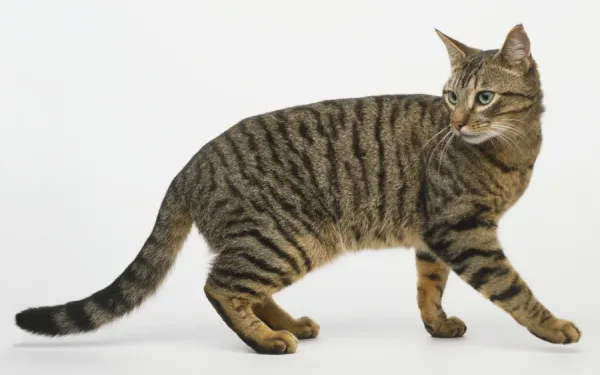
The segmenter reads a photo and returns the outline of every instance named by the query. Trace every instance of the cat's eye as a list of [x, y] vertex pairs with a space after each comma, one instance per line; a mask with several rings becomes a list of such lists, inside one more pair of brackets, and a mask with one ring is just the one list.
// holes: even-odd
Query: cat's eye
[[452, 91], [448, 91], [447, 94], [448, 101], [453, 105], [455, 105], [457, 102], [457, 95], [456, 93]]
[[479, 104], [486, 105], [490, 103], [493, 99], [494, 97], [494, 93], [490, 91], [482, 91], [477, 94], [477, 100]]

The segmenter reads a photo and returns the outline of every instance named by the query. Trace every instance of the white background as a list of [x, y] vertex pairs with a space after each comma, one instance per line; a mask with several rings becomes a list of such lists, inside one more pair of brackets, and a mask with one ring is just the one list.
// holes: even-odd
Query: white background
[[[5, 374], [129, 374], [332, 373], [432, 373], [598, 374], [600, 341], [598, 293], [598, 155], [600, 128], [597, 117], [600, 80], [598, 5], [593, 1], [543, 2], [507, 1], [256, 1], [12, 1], [0, 5], [0, 228], [0, 373]], [[86, 296], [110, 283], [135, 256], [152, 227], [158, 206], [171, 179], [201, 146], [243, 117], [287, 106], [334, 98], [390, 93], [439, 93], [450, 71], [445, 49], [433, 27], [477, 48], [499, 48], [510, 27], [523, 21], [543, 78], [547, 108], [543, 128], [545, 140], [529, 191], [501, 223], [501, 236], [507, 254], [541, 300], [558, 316], [573, 320], [584, 332], [580, 344], [556, 347], [537, 339], [452, 274], [444, 301], [447, 312], [462, 317], [469, 327], [466, 337], [456, 340], [434, 340], [423, 330], [416, 303], [413, 253], [399, 249], [348, 256], [314, 273], [279, 295], [278, 301], [295, 316], [309, 315], [322, 325], [320, 338], [301, 342], [297, 354], [289, 356], [256, 356], [227, 328], [205, 298], [202, 289], [210, 257], [202, 240], [194, 232], [160, 293], [131, 316], [93, 334], [54, 340], [30, 336], [13, 326], [14, 313], [29, 306], [61, 303]]]

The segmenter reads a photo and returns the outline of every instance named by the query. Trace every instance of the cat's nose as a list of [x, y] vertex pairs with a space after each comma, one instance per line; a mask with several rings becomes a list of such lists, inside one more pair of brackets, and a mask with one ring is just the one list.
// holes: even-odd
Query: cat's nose
[[455, 129], [459, 131], [465, 126], [466, 126], [466, 121], [454, 121], [453, 120], [452, 125]]

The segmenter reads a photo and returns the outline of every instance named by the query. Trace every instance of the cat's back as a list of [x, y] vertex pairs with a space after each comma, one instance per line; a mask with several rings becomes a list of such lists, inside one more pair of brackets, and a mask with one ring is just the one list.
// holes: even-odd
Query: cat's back
[[404, 94], [400, 95], [378, 95], [325, 100], [275, 110], [244, 118], [210, 143], [223, 142], [228, 137], [237, 137], [243, 143], [247, 141], [251, 151], [255, 152], [254, 142], [259, 139], [264, 141], [263, 145], [290, 151], [293, 155], [300, 151], [310, 152], [313, 146], [318, 147], [329, 142], [335, 144], [353, 137], [355, 142], [364, 142], [366, 146], [380, 140], [388, 143], [410, 141], [414, 149], [420, 147], [423, 140], [432, 130], [436, 130], [447, 124], [449, 115], [441, 97], [427, 94]]
[[366, 174], [380, 174], [389, 169], [400, 168], [405, 174], [411, 168], [410, 164], [418, 161], [423, 147], [432, 136], [448, 123], [448, 112], [439, 96], [420, 94], [384, 95], [326, 100], [279, 109], [245, 118], [205, 145], [199, 154], [197, 159], [206, 158], [214, 163], [213, 173], [226, 170], [231, 179], [240, 179], [255, 185], [256, 180], [264, 180], [270, 175], [278, 183], [284, 180], [311, 183], [315, 189], [337, 183], [340, 175], [366, 169]]
[[447, 112], [439, 97], [421, 94], [408, 95], [384, 95], [321, 101], [277, 110], [245, 118], [206, 145], [196, 157], [202, 178], [195, 190], [194, 204], [211, 218], [199, 217], [200, 227], [211, 227], [224, 224], [221, 219], [228, 221], [242, 210], [233, 204], [231, 197], [243, 201], [247, 208], [267, 215], [269, 210], [290, 220], [303, 222], [302, 227], [321, 227], [323, 223], [341, 228], [350, 228], [358, 234], [384, 228], [389, 223], [416, 222], [419, 211], [418, 203], [421, 153], [423, 146], [447, 121]]

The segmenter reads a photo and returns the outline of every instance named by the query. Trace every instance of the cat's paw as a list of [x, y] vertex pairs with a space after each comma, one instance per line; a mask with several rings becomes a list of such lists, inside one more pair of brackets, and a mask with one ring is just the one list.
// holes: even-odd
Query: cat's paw
[[540, 339], [551, 343], [560, 344], [566, 344], [575, 343], [579, 341], [581, 337], [581, 331], [570, 321], [559, 319], [552, 319], [543, 325], [538, 327], [528, 328], [528, 329], [532, 334]]
[[431, 324], [424, 323], [425, 329], [429, 332], [432, 337], [439, 338], [456, 338], [461, 337], [467, 332], [467, 328], [464, 322], [460, 319], [456, 317], [451, 317], [443, 320], [436, 321]]
[[284, 330], [274, 332], [270, 337], [267, 337], [255, 347], [256, 351], [262, 354], [291, 354], [296, 352], [298, 344], [298, 339], [291, 333]]
[[314, 321], [308, 317], [303, 317], [296, 320], [297, 325], [292, 331], [297, 338], [301, 339], [305, 339], [316, 338], [318, 335], [320, 330], [320, 326]]

